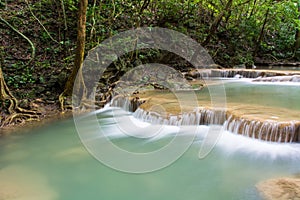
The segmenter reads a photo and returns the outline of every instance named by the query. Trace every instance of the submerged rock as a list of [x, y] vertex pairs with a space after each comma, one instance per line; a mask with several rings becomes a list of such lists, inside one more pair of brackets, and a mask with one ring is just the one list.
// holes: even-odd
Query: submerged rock
[[58, 195], [56, 191], [51, 187], [46, 177], [42, 174], [34, 170], [21, 165], [10, 165], [5, 167], [0, 170], [0, 199], [3, 200], [54, 200], [58, 199]]
[[300, 200], [300, 179], [298, 178], [279, 178], [277, 179], [272, 179], [261, 182], [256, 185], [257, 189], [266, 200]]

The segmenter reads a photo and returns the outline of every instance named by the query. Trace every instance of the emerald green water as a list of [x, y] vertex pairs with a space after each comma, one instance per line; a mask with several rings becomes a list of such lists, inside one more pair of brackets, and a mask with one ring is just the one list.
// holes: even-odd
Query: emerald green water
[[[266, 179], [281, 176], [288, 176], [300, 171], [298, 167], [300, 163], [299, 154], [299, 147], [294, 144], [284, 145], [269, 144], [235, 136], [227, 137], [229, 133], [224, 132], [224, 138], [220, 140], [216, 148], [204, 159], [200, 160], [197, 156], [202, 141], [200, 130], [198, 139], [182, 157], [170, 166], [155, 172], [143, 174], [132, 174], [120, 172], [107, 167], [95, 159], [85, 150], [78, 137], [72, 120], [68, 120], [44, 128], [25, 135], [17, 135], [1, 138], [0, 145], [0, 194], [1, 199], [9, 199], [15, 195], [20, 199], [37, 199], [42, 200], [46, 199], [69, 200], [94, 199], [168, 199], [172, 200], [179, 199], [260, 199], [255, 187], [256, 182]], [[114, 142], [125, 148], [135, 146], [146, 151], [151, 148], [160, 146], [168, 136], [163, 139], [136, 144], [137, 140], [124, 137], [115, 137]], [[107, 126], [107, 130], [113, 125], [112, 122]], [[109, 119], [106, 113], [106, 121]], [[208, 128], [204, 126], [202, 131]]]
[[[203, 159], [198, 159], [198, 153], [208, 128], [207, 126], [200, 126], [194, 143], [178, 160], [169, 166], [155, 172], [140, 174], [133, 174], [117, 171], [106, 166], [94, 158], [83, 146], [76, 131], [73, 120], [67, 120], [24, 134], [15, 134], [0, 138], [0, 199], [39, 200], [80, 200], [84, 199], [127, 200], [141, 199], [146, 200], [160, 199], [169, 200], [208, 200], [229, 199], [234, 200], [257, 200], [262, 199], [254, 186], [259, 182], [271, 178], [294, 175], [300, 172], [300, 144], [281, 144], [269, 143], [239, 136], [223, 131], [222, 136], [211, 153]], [[124, 115], [123, 111], [113, 112], [109, 109], [97, 114], [99, 124], [111, 139], [115, 145], [133, 152], [148, 152], [161, 148], [173, 138], [174, 127], [170, 127], [165, 131], [163, 136], [154, 140], [133, 138], [125, 135], [118, 129], [115, 119]], [[226, 86], [230, 96], [240, 92], [233, 84], [232, 88]], [[245, 84], [241, 90], [252, 90], [250, 86]], [[262, 87], [261, 91], [270, 91], [269, 89]], [[272, 91], [281, 90], [280, 88], [276, 88]], [[152, 125], [147, 125], [150, 130]], [[284, 106], [281, 102], [278, 106]], [[182, 137], [189, 133], [185, 132]], [[294, 104], [298, 109], [299, 105]]]
[[300, 110], [300, 85], [291, 83], [290, 84], [284, 83], [251, 83], [247, 81], [243, 82], [244, 81], [233, 82], [225, 83], [227, 101], [230, 102], [240, 103], [253, 104], [264, 106], [285, 108], [295, 110]]
[[[234, 80], [230, 79], [223, 79], [224, 88], [226, 93], [226, 99], [227, 103], [236, 103], [256, 105], [264, 106], [273, 107], [285, 108], [295, 110], [300, 110], [300, 87], [299, 83], [275, 82], [251, 82], [251, 79]], [[203, 100], [210, 101], [209, 91], [219, 87], [220, 85], [216, 84], [202, 90], [196, 92], [198, 98]], [[220, 80], [217, 80], [217, 83], [220, 83]]]

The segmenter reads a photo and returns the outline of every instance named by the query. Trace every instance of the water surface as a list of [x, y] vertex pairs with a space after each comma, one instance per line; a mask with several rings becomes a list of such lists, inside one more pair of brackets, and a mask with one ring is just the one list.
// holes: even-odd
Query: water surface
[[[2, 138], [0, 142], [0, 191], [1, 198], [17, 196], [21, 199], [46, 199], [69, 200], [94, 199], [168, 199], [172, 200], [183, 199], [260, 199], [255, 187], [256, 182], [266, 179], [281, 176], [288, 176], [300, 171], [298, 167], [300, 163], [298, 144], [276, 144], [261, 142], [224, 132], [222, 137], [214, 150], [204, 159], [198, 159], [198, 152], [208, 127], [203, 125], [199, 130], [195, 142], [183, 156], [170, 166], [155, 172], [143, 174], [132, 174], [120, 172], [107, 167], [92, 157], [82, 145], [77, 134], [72, 120], [67, 120], [35, 131], [26, 135], [14, 135]], [[172, 128], [164, 132], [164, 136], [155, 140], [139, 140], [125, 136], [121, 131], [116, 128], [115, 120], [111, 111], [107, 110], [106, 112], [98, 114], [101, 125], [111, 137], [114, 143], [122, 148], [132, 151], [137, 150], [147, 152], [160, 148], [172, 137]], [[124, 114], [120, 110], [120, 116]], [[114, 117], [118, 117], [114, 111]]]
[[[41, 129], [34, 130], [29, 134], [14, 134], [0, 139], [0, 199], [45, 200], [70, 200], [97, 199], [114, 200], [118, 199], [129, 200], [139, 199], [150, 200], [156, 199], [173, 200], [203, 200], [210, 199], [254, 200], [261, 199], [255, 187], [258, 182], [271, 178], [286, 176], [292, 176], [300, 172], [300, 144], [277, 144], [244, 137], [223, 131], [214, 149], [203, 159], [198, 158], [199, 150], [207, 133], [209, 126], [199, 126], [196, 133], [196, 138], [188, 150], [173, 164], [155, 172], [140, 174], [133, 174], [121, 172], [108, 167], [94, 158], [85, 148], [78, 136], [73, 120], [68, 120], [55, 123]], [[97, 112], [98, 120], [87, 122], [86, 127], [98, 126], [115, 145], [130, 152], [145, 153], [158, 150], [167, 144], [178, 134], [182, 137], [186, 137], [189, 133], [187, 126], [184, 132], [178, 132], [178, 127], [168, 126], [152, 138], [136, 138], [124, 133], [120, 128], [121, 117], [127, 116], [137, 124], [146, 127], [150, 130], [155, 126], [133, 119], [132, 114], [115, 108], [108, 108]], [[246, 102], [247, 104], [280, 107], [299, 110], [300, 86], [289, 86], [277, 85], [276, 87], [265, 84], [250, 84], [246, 82], [232, 82], [225, 85], [228, 102]], [[106, 138], [99, 132], [96, 138], [100, 142]], [[110, 154], [110, 152], [105, 152], [115, 159], [123, 159]], [[142, 135], [147, 133], [138, 133]]]

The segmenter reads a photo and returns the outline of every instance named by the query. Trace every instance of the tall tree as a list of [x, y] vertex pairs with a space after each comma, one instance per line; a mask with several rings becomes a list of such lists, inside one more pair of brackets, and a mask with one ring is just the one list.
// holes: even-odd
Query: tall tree
[[268, 8], [265, 14], [265, 15], [262, 27], [260, 31], [260, 33], [258, 39], [256, 43], [255, 51], [254, 52], [254, 56], [256, 56], [260, 46], [261, 41], [262, 41], [266, 26], [266, 23], [267, 25], [270, 9], [271, 8]]
[[[300, 27], [298, 26], [296, 30], [295, 40], [294, 51], [295, 53], [300, 47]], [[297, 0], [298, 14], [298, 21], [300, 21], [300, 0]]]
[[64, 110], [64, 100], [65, 96], [69, 96], [73, 93], [72, 92], [76, 78], [78, 73], [81, 73], [81, 69], [84, 58], [84, 54], [86, 34], [86, 15], [88, 3], [88, 0], [79, 0], [78, 20], [77, 31], [77, 45], [73, 69], [65, 85], [65, 87], [63, 93], [59, 96], [59, 100], [61, 105], [61, 109]]
[[208, 44], [209, 43], [211, 39], [217, 31], [219, 26], [221, 22], [223, 17], [227, 15], [226, 14], [230, 12], [233, 2], [233, 0], [228, 0], [225, 6], [225, 7], [219, 14], [212, 23], [210, 27], [209, 32], [204, 42], [203, 43], [204, 46]]

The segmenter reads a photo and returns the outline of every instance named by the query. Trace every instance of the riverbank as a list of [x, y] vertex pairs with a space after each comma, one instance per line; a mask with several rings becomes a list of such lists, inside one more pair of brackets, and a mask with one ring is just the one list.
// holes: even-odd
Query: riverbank
[[59, 104], [50, 104], [38, 103], [40, 104], [36, 104], [37, 108], [37, 109], [40, 113], [39, 118], [32, 120], [23, 120], [22, 122], [18, 123], [13, 123], [5, 125], [0, 129], [0, 136], [3, 136], [8, 135], [12, 133], [25, 133], [44, 126], [48, 124], [50, 124], [59, 120], [66, 119], [72, 117], [72, 112], [71, 110], [67, 110], [63, 112], [62, 113], [58, 105]]

